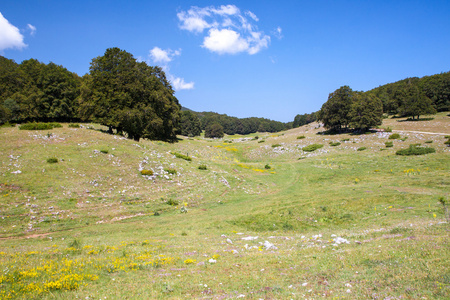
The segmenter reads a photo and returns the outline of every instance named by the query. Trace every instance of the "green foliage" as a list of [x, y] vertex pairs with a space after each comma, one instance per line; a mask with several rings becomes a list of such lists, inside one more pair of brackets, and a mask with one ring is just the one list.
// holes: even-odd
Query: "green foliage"
[[428, 147], [422, 147], [412, 144], [406, 149], [398, 150], [396, 153], [396, 155], [406, 156], [417, 155], [423, 155], [436, 152], [434, 148]]
[[366, 147], [360, 147], [356, 150], [359, 151], [363, 151], [367, 149]]
[[292, 128], [296, 128], [313, 122], [317, 120], [317, 114], [318, 113], [314, 112], [309, 114], [306, 113], [301, 115], [299, 114], [295, 116], [292, 126]]
[[269, 170], [270, 168], [271, 170], [271, 166], [268, 164], [266, 164], [265, 167], [265, 169]]
[[223, 128], [224, 134], [232, 135], [236, 134], [240, 134], [244, 135], [253, 133], [258, 132], [277, 132], [290, 128], [287, 124], [263, 118], [242, 118], [242, 119], [212, 112], [199, 112], [201, 113], [196, 113], [200, 119], [202, 125], [202, 129], [206, 130], [207, 127], [215, 123], [220, 124]]
[[191, 111], [185, 110], [186, 111], [181, 111], [181, 119], [180, 123], [181, 135], [187, 136], [189, 137], [200, 136], [202, 131], [201, 124], [200, 120], [196, 114]]
[[109, 150], [107, 149], [101, 149], [100, 152], [104, 154], [108, 154]]
[[343, 128], [345, 128], [350, 124], [351, 120], [351, 116], [350, 114], [353, 102], [355, 101], [355, 94], [349, 86], [343, 86], [333, 92], [329, 94], [328, 99], [322, 106], [317, 115], [317, 119], [323, 123], [325, 128], [330, 129], [334, 131], [339, 131]]
[[208, 138], [222, 138], [224, 135], [224, 130], [223, 126], [217, 123], [216, 123], [208, 125], [205, 129], [205, 137]]
[[338, 142], [330, 142], [329, 145], [333, 147], [338, 146], [342, 143]]
[[390, 132], [388, 133], [392, 132], [392, 129], [389, 127], [388, 127], [383, 131], [388, 132]]
[[67, 126], [70, 128], [80, 128], [80, 125], [78, 124], [72, 123]]
[[141, 175], [146, 176], [152, 176], [154, 174], [152, 170], [149, 170], [145, 169], [140, 171]]
[[345, 138], [345, 139], [340, 140], [343, 142], [351, 141], [350, 140], [349, 138]]
[[262, 140], [258, 141], [258, 143], [264, 143], [265, 141], [266, 140]]
[[192, 161], [192, 158], [186, 155], [175, 152], [170, 152], [170, 153], [178, 158], [184, 159], [184, 160], [188, 161]]
[[302, 148], [303, 151], [308, 152], [312, 152], [323, 147], [325, 145], [321, 144], [312, 144]]
[[201, 170], [207, 170], [207, 166], [203, 164], [201, 165], [199, 165], [198, 169]]
[[297, 136], [297, 139], [304, 139], [306, 137], [303, 135], [301, 136]]
[[34, 123], [27, 123], [20, 126], [19, 127], [20, 130], [49, 130], [55, 128], [62, 127], [62, 125], [58, 123], [38, 123], [32, 122]]
[[168, 199], [170, 200], [166, 201], [166, 205], [167, 204], [171, 206], [176, 206], [180, 203], [177, 201], [172, 199]]
[[391, 141], [387, 141], [389, 142], [385, 142], [386, 149], [387, 148], [393, 147], [393, 142]]
[[424, 142], [428, 144], [430, 144], [434, 142], [432, 140], [428, 140]]
[[281, 144], [272, 144], [271, 148], [272, 146], [272, 148], [281, 147]]
[[370, 94], [360, 93], [355, 93], [355, 100], [352, 104], [350, 114], [349, 113], [350, 121], [350, 126], [355, 129], [359, 131], [366, 131], [371, 128], [382, 124], [383, 109], [381, 100], [378, 98]]
[[58, 159], [54, 157], [49, 158], [47, 159], [47, 163], [52, 163], [50, 164], [57, 163], [58, 163]]
[[164, 171], [172, 175], [176, 175], [177, 173], [176, 169], [172, 168], [164, 168]]
[[389, 139], [400, 139], [401, 138], [400, 134], [396, 133], [392, 134], [389, 136]]
[[90, 68], [90, 74], [85, 79], [84, 85], [81, 89], [80, 105], [79, 109], [80, 115], [84, 120], [92, 120], [109, 127], [109, 131], [111, 134], [114, 127], [119, 132], [124, 131], [129, 138], [137, 141], [141, 138], [172, 141], [176, 139], [176, 133], [178, 129], [180, 105], [174, 96], [174, 92], [161, 68], [148, 66], [145, 62], [137, 62], [133, 55], [118, 48], [108, 48], [104, 55], [93, 59]]

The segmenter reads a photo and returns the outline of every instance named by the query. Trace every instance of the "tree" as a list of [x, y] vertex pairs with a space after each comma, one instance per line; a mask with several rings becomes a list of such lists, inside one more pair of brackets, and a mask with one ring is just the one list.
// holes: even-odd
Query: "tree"
[[323, 123], [325, 128], [332, 129], [330, 130], [340, 131], [345, 128], [349, 125], [351, 120], [350, 113], [351, 107], [354, 101], [355, 96], [353, 90], [348, 86], [343, 86], [338, 89], [329, 95], [327, 102], [324, 103], [321, 108], [317, 115], [317, 119]]
[[222, 138], [224, 135], [223, 128], [220, 124], [216, 123], [210, 125], [208, 125], [205, 130], [205, 137], [210, 138]]
[[175, 140], [180, 118], [179, 113], [181, 107], [175, 97], [174, 92], [161, 68], [148, 66], [145, 62], [137, 62], [131, 54], [118, 48], [108, 48], [104, 55], [93, 59], [91, 63], [89, 76], [85, 78], [86, 82], [81, 88], [81, 92], [79, 113], [82, 118], [96, 121], [108, 127], [111, 133], [115, 128], [119, 132], [123, 131], [127, 133], [129, 138], [137, 140], [144, 138], [163, 140]]
[[372, 127], [377, 126], [382, 124], [383, 109], [383, 105], [380, 99], [372, 95], [368, 94], [361, 93], [357, 93], [354, 101], [351, 108], [350, 115], [351, 120], [350, 122], [350, 126], [355, 129], [361, 131], [366, 131]]
[[190, 111], [182, 111], [181, 114], [181, 119], [180, 123], [181, 135], [192, 137], [194, 136], [198, 136], [202, 133], [201, 125], [200, 121], [197, 115]]
[[410, 116], [414, 119], [416, 115], [418, 120], [420, 115], [435, 114], [436, 111], [430, 98], [426, 97], [424, 93], [420, 91], [418, 87], [414, 85], [410, 85], [406, 91], [406, 97], [405, 101], [399, 110], [402, 116]]

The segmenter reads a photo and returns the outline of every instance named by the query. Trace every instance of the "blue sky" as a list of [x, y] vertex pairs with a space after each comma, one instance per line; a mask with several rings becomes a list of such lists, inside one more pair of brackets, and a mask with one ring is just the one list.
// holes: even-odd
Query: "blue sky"
[[430, 75], [450, 71], [450, 1], [416, 1], [412, 0], [372, 1], [320, 1], [208, 1], [51, 1], [33, 1], [3, 0], [0, 4], [0, 54], [19, 63], [25, 59], [34, 58], [45, 63], [52, 61], [81, 76], [88, 72], [92, 58], [103, 55], [108, 47], [118, 47], [131, 53], [138, 59], [164, 68], [176, 89], [176, 96], [182, 105], [196, 111], [213, 111], [239, 117], [264, 117], [285, 122], [292, 121], [296, 114], [308, 113], [319, 110], [331, 92], [343, 85], [348, 85], [354, 90], [366, 90], [409, 77]]

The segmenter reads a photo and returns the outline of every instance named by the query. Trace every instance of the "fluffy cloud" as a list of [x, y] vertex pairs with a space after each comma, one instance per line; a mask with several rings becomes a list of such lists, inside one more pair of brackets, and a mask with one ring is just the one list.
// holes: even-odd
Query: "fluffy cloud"
[[0, 13], [0, 51], [7, 49], [12, 49], [14, 48], [21, 49], [27, 46], [23, 41], [23, 36], [20, 32], [18, 28], [13, 25]]
[[166, 64], [172, 61], [173, 57], [181, 55], [181, 50], [172, 50], [170, 49], [166, 50], [162, 50], [162, 49], [158, 47], [154, 47], [150, 52], [150, 56], [155, 63], [161, 63]]
[[203, 46], [211, 51], [216, 52], [220, 54], [233, 54], [248, 50], [249, 49], [249, 45], [247, 41], [240, 36], [240, 34], [232, 30], [226, 29], [220, 29], [222, 30], [215, 29], [211, 29], [208, 36], [204, 40]]
[[268, 47], [270, 43], [270, 36], [261, 31], [259, 31], [255, 23], [259, 21], [258, 17], [252, 12], [248, 11], [241, 13], [240, 9], [234, 5], [223, 5], [219, 7], [212, 6], [201, 8], [195, 6], [186, 11], [182, 11], [176, 15], [180, 22], [179, 28], [185, 30], [198, 34], [203, 33], [207, 30], [203, 38], [202, 47], [219, 54], [235, 54], [245, 52], [251, 55], [255, 54]]
[[173, 87], [176, 91], [181, 90], [190, 89], [194, 89], [194, 82], [185, 82], [184, 78], [176, 77], [170, 73], [169, 63], [173, 60], [174, 57], [181, 55], [181, 49], [177, 50], [172, 50], [170, 49], [164, 50], [158, 47], [155, 47], [149, 51], [149, 55], [151, 60], [156, 64], [160, 64], [166, 75], [168, 79], [171, 83]]

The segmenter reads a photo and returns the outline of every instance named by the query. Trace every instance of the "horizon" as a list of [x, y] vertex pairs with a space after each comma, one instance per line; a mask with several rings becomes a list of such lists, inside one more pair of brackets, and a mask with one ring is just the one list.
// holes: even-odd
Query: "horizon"
[[247, 1], [228, 3], [217, 1], [196, 1], [194, 5], [179, 1], [170, 1], [156, 4], [143, 1], [110, 5], [105, 0], [93, 4], [83, 1], [75, 3], [63, 3], [52, 1], [44, 3], [28, 3], [25, 11], [22, 2], [6, 0], [0, 9], [0, 55], [19, 63], [32, 58], [45, 63], [54, 62], [81, 76], [89, 72], [89, 65], [92, 59], [103, 55], [107, 48], [118, 47], [132, 54], [138, 60], [163, 67], [175, 90], [175, 95], [182, 106], [197, 112], [215, 112], [241, 118], [256, 117], [291, 123], [296, 115], [318, 111], [327, 100], [328, 94], [345, 84], [356, 90], [365, 91], [407, 78], [429, 76], [450, 71], [450, 42], [446, 37], [450, 30], [450, 21], [446, 14], [450, 9], [450, 3], [443, 1], [418, 1], [414, 3], [407, 1], [380, 1], [376, 3], [317, 1], [313, 3], [282, 1], [276, 4]]

